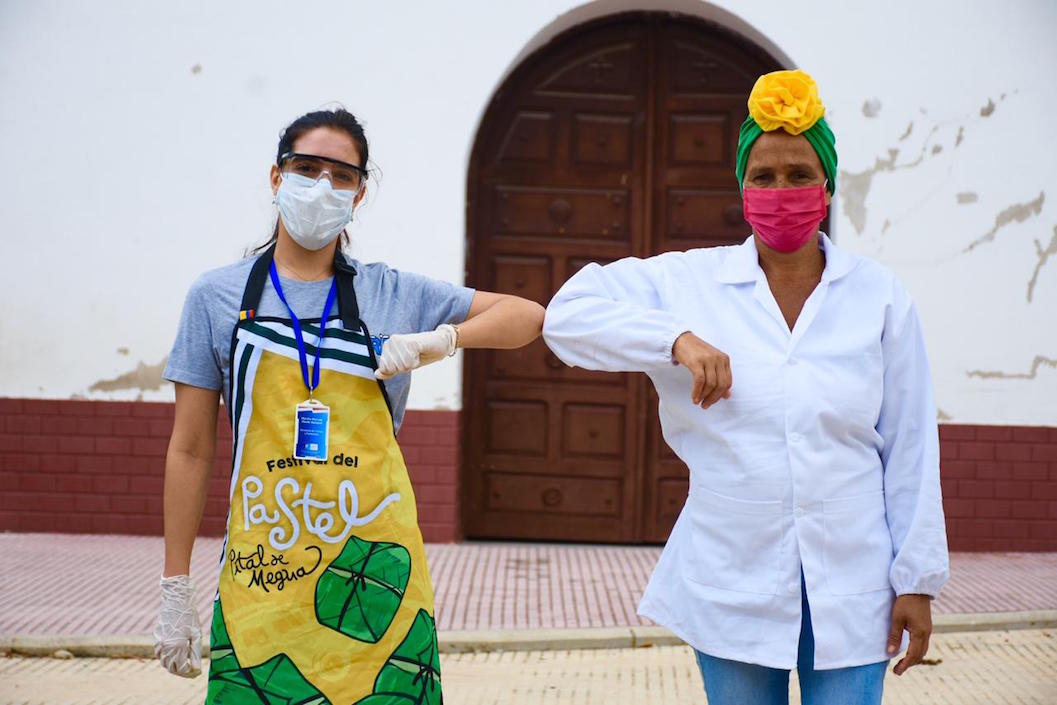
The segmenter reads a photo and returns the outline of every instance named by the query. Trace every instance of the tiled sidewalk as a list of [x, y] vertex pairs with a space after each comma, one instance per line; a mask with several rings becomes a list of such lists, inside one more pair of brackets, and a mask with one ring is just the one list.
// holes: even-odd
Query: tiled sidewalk
[[[441, 669], [445, 700], [460, 705], [705, 705], [702, 683], [692, 651], [683, 645], [651, 648], [441, 654]], [[887, 672], [884, 701], [887, 705], [1021, 705], [1057, 703], [1057, 633], [1046, 630], [1023, 630], [934, 635], [929, 652], [930, 664], [915, 667], [901, 678]], [[154, 660], [77, 658], [68, 660], [14, 657], [0, 660], [0, 705], [193, 705], [203, 703], [207, 681], [204, 675], [192, 680], [169, 675]], [[791, 678], [791, 704], [801, 703], [797, 678]]]
[[[607, 627], [648, 624], [634, 610], [660, 550], [656, 547], [586, 546], [582, 545], [469, 542], [426, 546], [436, 590], [438, 626], [442, 631], [463, 630]], [[162, 561], [162, 539], [146, 537], [0, 533], [0, 636], [63, 634], [121, 635], [150, 633], [159, 601], [157, 581]], [[1040, 554], [953, 554], [951, 580], [935, 607], [936, 613], [1006, 612], [1057, 609], [1057, 553]], [[202, 622], [207, 622], [216, 585], [220, 540], [198, 539], [191, 569], [197, 583]]]

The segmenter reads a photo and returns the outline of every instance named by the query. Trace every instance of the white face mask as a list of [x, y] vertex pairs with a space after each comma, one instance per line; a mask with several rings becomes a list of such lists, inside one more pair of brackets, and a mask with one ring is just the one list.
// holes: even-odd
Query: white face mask
[[306, 249], [319, 250], [333, 242], [351, 220], [357, 192], [349, 190], [333, 190], [329, 178], [321, 178], [317, 181], [298, 174], [288, 173], [283, 175], [276, 197], [276, 201], [282, 221], [293, 240]]

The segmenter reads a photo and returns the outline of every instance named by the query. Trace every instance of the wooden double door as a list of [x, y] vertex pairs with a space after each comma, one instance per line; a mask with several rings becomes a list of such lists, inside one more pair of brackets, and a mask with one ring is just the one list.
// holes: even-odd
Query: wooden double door
[[[473, 287], [520, 295], [546, 305], [558, 288], [584, 264], [690, 248], [741, 242], [748, 234], [733, 168], [738, 129], [747, 112], [745, 100], [758, 74], [779, 68], [772, 58], [745, 40], [709, 24], [668, 14], [633, 14], [596, 22], [560, 36], [521, 64], [498, 91], [483, 120], [473, 152], [468, 189], [468, 280]], [[565, 366], [540, 340], [518, 351], [471, 351], [465, 356], [463, 417], [462, 524], [466, 537], [633, 543], [665, 541], [687, 495], [687, 470], [661, 439], [655, 392], [645, 375], [590, 372]]]

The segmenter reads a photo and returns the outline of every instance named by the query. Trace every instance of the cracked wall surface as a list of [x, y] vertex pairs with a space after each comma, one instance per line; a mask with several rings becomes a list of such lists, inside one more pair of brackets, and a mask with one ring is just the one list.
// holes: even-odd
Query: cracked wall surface
[[150, 365], [140, 361], [134, 369], [110, 379], [98, 380], [88, 387], [88, 392], [113, 392], [130, 390], [141, 392], [161, 390], [166, 381], [161, 377], [169, 357], [165, 356], [158, 364]]
[[[850, 226], [839, 243], [890, 266], [909, 287], [921, 312], [929, 347], [941, 419], [950, 422], [1057, 424], [1057, 405], [1046, 402], [1057, 395], [1057, 280], [1050, 258], [1057, 254], [1057, 214], [1047, 196], [1057, 184], [1057, 178], [1043, 154], [1053, 138], [1032, 118], [1040, 103], [1055, 102], [1019, 82], [989, 96], [967, 97], [958, 110], [926, 104], [915, 111], [912, 128], [903, 127], [906, 116], [890, 116], [888, 135], [875, 135], [874, 155], [845, 161], [838, 186], [843, 218]], [[866, 160], [870, 167], [855, 169]]]
[[1050, 256], [1057, 255], [1057, 224], [1053, 229], [1053, 235], [1048, 245], [1044, 249], [1039, 239], [1034, 240], [1035, 247], [1038, 260], [1035, 266], [1028, 284], [1026, 298], [1030, 304], [1033, 300], [1034, 291], [1041, 271], [1048, 262]]
[[1031, 363], [1030, 368], [1025, 372], [1015, 372], [996, 370], [971, 370], [967, 372], [967, 376], [985, 379], [1014, 379], [1033, 380], [1037, 379], [1041, 370], [1047, 368], [1057, 369], [1057, 358], [1051, 358], [1040, 355], [1036, 355]]
[[1015, 223], [1021, 223], [1032, 217], [1040, 215], [1045, 199], [1045, 192], [1040, 192], [1036, 198], [1028, 202], [1010, 204], [995, 216], [994, 223], [990, 229], [983, 235], [970, 243], [964, 250], [968, 252], [985, 243], [992, 242], [995, 238], [999, 230]]

